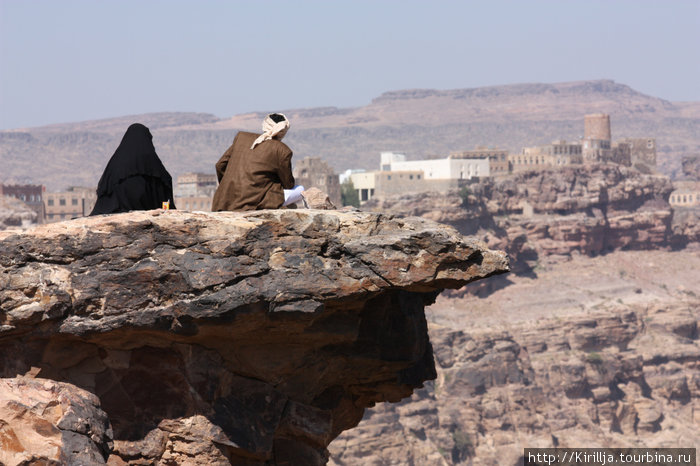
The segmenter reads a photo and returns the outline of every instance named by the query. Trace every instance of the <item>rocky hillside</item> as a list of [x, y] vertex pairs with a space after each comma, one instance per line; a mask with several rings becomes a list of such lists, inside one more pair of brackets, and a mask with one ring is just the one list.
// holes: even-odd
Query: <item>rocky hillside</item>
[[[353, 108], [269, 109], [286, 113], [293, 124], [286, 140], [299, 158], [319, 155], [339, 171], [349, 168], [376, 169], [380, 150], [391, 150], [403, 152], [415, 158], [470, 149], [478, 145], [497, 146], [518, 152], [523, 146], [544, 144], [556, 139], [574, 140], [583, 135], [583, 116], [588, 113], [605, 112], [611, 115], [613, 138], [656, 136], [661, 171], [669, 175], [680, 173], [680, 157], [700, 154], [698, 131], [700, 124], [700, 102], [674, 103], [640, 93], [623, 84], [603, 80], [553, 84], [526, 84], [452, 90], [404, 90], [385, 93], [365, 106]], [[174, 176], [189, 171], [213, 172], [214, 163], [232, 141], [235, 132], [240, 129], [259, 130], [264, 112], [221, 119], [212, 115], [188, 113], [167, 113], [130, 116], [104, 120], [0, 131], [0, 158], [3, 162], [2, 178], [29, 178], [54, 190], [73, 184], [92, 186], [96, 184], [103, 169], [129, 124], [138, 120], [151, 128], [157, 151]]]
[[582, 167], [569, 167], [557, 170], [524, 172], [507, 178], [487, 180], [469, 185], [466, 193], [426, 193], [415, 195], [392, 196], [382, 200], [373, 200], [364, 205], [364, 209], [396, 214], [420, 216], [455, 226], [461, 233], [478, 236], [492, 247], [508, 251], [514, 261], [513, 266], [516, 273], [531, 273], [541, 258], [553, 255], [568, 256], [572, 254], [595, 255], [621, 249], [638, 249], [647, 250], [681, 246], [694, 239], [683, 235], [679, 229], [675, 235], [672, 226], [673, 211], [667, 201], [674, 186], [666, 176], [640, 174], [635, 170], [615, 165], [598, 165]]
[[696, 156], [685, 157], [682, 159], [682, 163], [681, 178], [686, 179], [700, 181], [700, 155], [694, 155]]
[[154, 211], [93, 217], [40, 226], [23, 232], [0, 231], [0, 464], [93, 464], [128, 465], [161, 464], [326, 464], [330, 440], [360, 422], [365, 408], [383, 401], [398, 401], [437, 376], [423, 308], [443, 290], [507, 271], [507, 256], [453, 230], [423, 219], [402, 219], [373, 213], [306, 210], [281, 210], [218, 214]]
[[700, 251], [679, 252], [619, 251], [592, 259], [582, 256], [564, 260], [543, 260], [536, 279], [513, 275], [511, 285], [483, 299], [441, 297], [427, 312], [437, 365], [438, 379], [399, 404], [379, 406], [368, 411], [358, 427], [343, 434], [330, 445], [332, 465], [428, 464], [433, 465], [522, 465], [523, 447], [675, 447], [696, 448], [700, 446], [700, 294], [696, 285], [700, 280]]

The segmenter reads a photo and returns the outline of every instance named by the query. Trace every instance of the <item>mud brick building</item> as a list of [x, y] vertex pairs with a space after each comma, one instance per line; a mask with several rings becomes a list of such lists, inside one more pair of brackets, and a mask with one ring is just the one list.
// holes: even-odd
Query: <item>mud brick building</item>
[[38, 223], [44, 223], [45, 219], [45, 211], [43, 199], [45, 188], [43, 185], [22, 184], [14, 184], [10, 185], [0, 184], [0, 195], [13, 197], [22, 201], [37, 213], [37, 219]]

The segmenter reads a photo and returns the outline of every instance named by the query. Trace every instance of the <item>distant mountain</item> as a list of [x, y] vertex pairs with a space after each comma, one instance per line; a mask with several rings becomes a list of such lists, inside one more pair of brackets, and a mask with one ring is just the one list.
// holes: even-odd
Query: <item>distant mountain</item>
[[[391, 150], [404, 153], [413, 158], [471, 149], [478, 145], [493, 146], [519, 151], [522, 147], [548, 143], [556, 139], [576, 140], [583, 134], [583, 116], [588, 113], [608, 113], [611, 117], [613, 139], [628, 137], [656, 137], [661, 171], [672, 176], [680, 172], [682, 157], [700, 154], [700, 102], [672, 102], [640, 93], [625, 85], [608, 80], [551, 84], [522, 84], [451, 90], [418, 89], [386, 92], [364, 107], [346, 108], [329, 107], [282, 110], [291, 120], [292, 127], [285, 141], [293, 148], [296, 161], [308, 155], [325, 158], [338, 171], [350, 168], [376, 169], [380, 150]], [[4, 131], [0, 131], [0, 180], [29, 178], [55, 191], [70, 185], [95, 185], [107, 161], [114, 151], [129, 123], [140, 122], [152, 129], [156, 149], [173, 176], [189, 171], [213, 172], [215, 162], [232, 141], [237, 129], [258, 131], [265, 112], [238, 115], [224, 119], [209, 114], [193, 113], [159, 113]]]

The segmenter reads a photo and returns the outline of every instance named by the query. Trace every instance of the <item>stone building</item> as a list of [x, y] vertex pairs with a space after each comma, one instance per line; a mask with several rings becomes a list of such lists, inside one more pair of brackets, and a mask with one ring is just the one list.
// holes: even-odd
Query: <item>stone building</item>
[[215, 174], [193, 173], [186, 173], [177, 177], [175, 198], [179, 196], [184, 197], [194, 195], [203, 191], [216, 190], [217, 186], [217, 178]]
[[608, 162], [612, 156], [612, 151], [610, 121], [609, 115], [600, 113], [602, 114], [590, 114], [584, 116], [584, 133], [582, 153], [584, 163]]
[[656, 171], [656, 143], [654, 138], [624, 138], [613, 143], [611, 138], [610, 121], [609, 114], [592, 114], [584, 116], [583, 163], [601, 162], [606, 163], [610, 162], [628, 166], [632, 166], [643, 172], [649, 173]]
[[43, 200], [45, 189], [44, 185], [20, 184], [0, 184], [0, 196], [4, 195], [18, 199], [22, 201], [34, 211], [37, 213], [37, 219], [38, 223], [45, 223], [45, 208]]
[[177, 177], [177, 181], [174, 189], [175, 205], [179, 210], [198, 211], [211, 211], [212, 200], [217, 187], [217, 178], [215, 174], [193, 173], [186, 173]]
[[357, 193], [361, 204], [367, 201], [378, 195], [383, 196], [394, 194], [421, 192], [429, 190], [432, 188], [439, 188], [436, 184], [426, 180], [422, 170], [415, 170], [411, 171], [375, 171], [350, 174], [350, 178]]
[[558, 140], [546, 145], [523, 148], [519, 154], [512, 154], [508, 156], [511, 172], [530, 170], [538, 170], [547, 168], [588, 163], [614, 162], [629, 165], [629, 148], [626, 144], [618, 145], [613, 145], [611, 140], [610, 121], [608, 114], [591, 114], [584, 117], [584, 136], [581, 141], [569, 142], [562, 140]]
[[45, 194], [45, 202], [46, 222], [49, 223], [80, 217], [84, 217], [89, 215], [93, 208], [97, 199], [96, 188], [79, 187], [73, 186], [62, 192], [51, 192]]
[[577, 142], [570, 143], [564, 140], [559, 140], [547, 145], [523, 148], [520, 154], [510, 154], [508, 157], [511, 172], [542, 169], [549, 167], [566, 166], [582, 163], [582, 148], [581, 143]]
[[608, 114], [586, 114], [584, 118], [583, 159], [583, 163], [615, 163], [627, 166], [631, 166], [631, 148], [626, 142], [619, 142], [613, 143], [611, 136], [610, 118]]
[[376, 179], [379, 172], [375, 171], [358, 172], [352, 173], [348, 176], [351, 181], [361, 203], [364, 203], [375, 196], [376, 188], [377, 184]]
[[627, 166], [631, 166], [631, 147], [627, 143], [621, 142], [614, 142], [611, 146], [611, 150], [608, 159], [604, 160], [604, 162], [608, 162], [615, 163], [621, 165]]
[[674, 184], [674, 189], [669, 198], [670, 205], [676, 207], [693, 207], [700, 206], [700, 181], [676, 181]]
[[550, 167], [594, 163], [614, 163], [627, 166], [634, 166], [640, 171], [650, 173], [656, 170], [656, 144], [654, 138], [626, 138], [615, 142], [611, 140], [610, 119], [608, 114], [590, 114], [584, 116], [584, 137], [578, 142], [555, 141], [548, 145], [523, 148], [519, 154], [509, 154], [508, 159], [510, 166], [510, 171], [536, 170]]
[[175, 195], [175, 205], [177, 209], [189, 211], [195, 211], [210, 212], [213, 198], [213, 193], [211, 196], [204, 194], [198, 195], [187, 196], [179, 198]]
[[459, 159], [487, 159], [489, 162], [489, 170], [490, 176], [499, 176], [508, 174], [510, 170], [507, 151], [495, 148], [477, 147], [476, 149], [467, 151], [456, 152], [450, 153], [450, 158]]
[[657, 160], [656, 143], [655, 138], [624, 138], [618, 143], [628, 145], [630, 149], [630, 165], [643, 172], [656, 172]]
[[610, 118], [608, 114], [601, 113], [597, 114], [589, 114], [584, 116], [584, 139], [587, 139], [603, 141], [611, 141], [611, 131]]
[[306, 157], [295, 164], [293, 171], [296, 185], [302, 185], [307, 189], [314, 187], [324, 192], [328, 195], [331, 202], [338, 207], [342, 206], [341, 191], [339, 177], [325, 161], [318, 157]]

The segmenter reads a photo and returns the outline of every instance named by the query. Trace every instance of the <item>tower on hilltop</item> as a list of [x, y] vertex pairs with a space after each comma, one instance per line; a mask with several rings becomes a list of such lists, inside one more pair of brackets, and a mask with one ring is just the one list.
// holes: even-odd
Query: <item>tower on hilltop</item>
[[611, 141], [611, 133], [610, 118], [608, 114], [598, 113], [600, 114], [593, 114], [585, 115], [584, 120], [584, 139], [607, 141]]
[[611, 141], [610, 118], [608, 114], [593, 114], [585, 115], [584, 120], [583, 157], [584, 163], [598, 163], [611, 161], [613, 157], [613, 152], [611, 149]]

